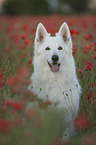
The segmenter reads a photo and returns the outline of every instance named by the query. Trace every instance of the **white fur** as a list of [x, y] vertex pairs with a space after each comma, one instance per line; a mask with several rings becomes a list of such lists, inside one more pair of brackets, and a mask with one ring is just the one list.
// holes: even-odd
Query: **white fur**
[[[55, 104], [57, 103], [56, 108], [59, 112], [62, 112], [62, 117], [63, 115], [63, 110], [66, 115], [66, 117], [64, 114], [64, 118], [66, 129], [65, 133], [70, 134], [70, 128], [72, 132], [73, 128], [73, 121], [77, 114], [78, 113], [79, 103], [80, 86], [77, 79], [75, 70], [75, 66], [74, 59], [72, 55], [72, 43], [69, 29], [67, 24], [65, 23], [63, 23], [59, 30], [59, 32], [53, 37], [48, 33], [47, 32], [44, 26], [40, 23], [39, 23], [37, 28], [35, 40], [34, 55], [33, 62], [34, 68], [34, 72], [31, 78], [32, 82], [33, 89], [32, 90], [35, 94], [38, 94], [38, 97], [45, 101], [47, 99], [51, 101]], [[51, 64], [52, 62], [52, 55], [54, 55], [54, 54], [59, 56], [59, 63], [61, 63], [60, 68], [58, 72], [52, 72], [47, 62], [48, 60]], [[64, 49], [62, 50], [58, 50], [59, 45], [60, 46]], [[50, 50], [45, 50], [46, 46], [50, 48]], [[30, 88], [31, 89], [31, 85]]]

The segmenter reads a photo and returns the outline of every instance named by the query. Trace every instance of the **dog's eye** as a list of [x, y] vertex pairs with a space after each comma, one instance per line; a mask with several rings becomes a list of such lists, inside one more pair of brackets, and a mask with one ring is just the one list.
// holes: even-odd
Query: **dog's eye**
[[45, 50], [50, 50], [50, 48], [48, 47], [46, 47]]
[[58, 46], [58, 50], [62, 50], [64, 49], [60, 46], [59, 48]]

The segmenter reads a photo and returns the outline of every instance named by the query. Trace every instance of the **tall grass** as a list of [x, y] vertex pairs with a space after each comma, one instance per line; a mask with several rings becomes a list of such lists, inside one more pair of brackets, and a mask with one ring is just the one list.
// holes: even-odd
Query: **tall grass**
[[[37, 16], [29, 17], [11, 17], [5, 16], [0, 18], [0, 144], [4, 145], [6, 144], [11, 145], [16, 144], [20, 145], [24, 144], [33, 145], [37, 144], [42, 145], [59, 145], [64, 144], [59, 141], [58, 136], [59, 133], [58, 116], [55, 112], [49, 112], [47, 108], [53, 103], [49, 100], [45, 102], [39, 99], [33, 94], [27, 90], [27, 86], [31, 83], [30, 80], [30, 75], [32, 74], [33, 70], [32, 62], [34, 45], [35, 30], [38, 22], [43, 22], [45, 25], [48, 31], [52, 33], [52, 35], [57, 31], [60, 26], [62, 22], [66, 21], [70, 27], [70, 30], [73, 42], [73, 53], [76, 65], [76, 70], [77, 74], [82, 90], [80, 101], [80, 105], [79, 114], [75, 121], [75, 126], [79, 133], [76, 136], [69, 140], [69, 144], [80, 144], [88, 145], [88, 143], [95, 145], [96, 141], [95, 137], [96, 131], [96, 19], [94, 15], [72, 16], [64, 16], [54, 15], [45, 17], [47, 16], [35, 17]], [[32, 108], [26, 112], [26, 105], [31, 101], [34, 105], [34, 101], [38, 101], [38, 109]], [[42, 117], [42, 109], [45, 110]]]

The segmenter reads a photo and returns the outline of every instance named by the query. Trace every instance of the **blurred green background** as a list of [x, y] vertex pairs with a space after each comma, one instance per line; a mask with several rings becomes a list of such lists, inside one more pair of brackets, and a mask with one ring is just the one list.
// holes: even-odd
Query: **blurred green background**
[[18, 15], [34, 15], [51, 14], [55, 13], [64, 14], [70, 14], [74, 13], [72, 14], [81, 13], [96, 13], [96, 0], [26, 0], [28, 1], [24, 0], [0, 0], [0, 14]]

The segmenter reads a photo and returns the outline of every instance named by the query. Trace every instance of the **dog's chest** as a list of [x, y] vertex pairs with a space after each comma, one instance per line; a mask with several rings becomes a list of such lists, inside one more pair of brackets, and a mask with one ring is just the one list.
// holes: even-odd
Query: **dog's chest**
[[47, 78], [46, 81], [44, 78], [40, 79], [41, 78], [35, 78], [34, 75], [32, 80], [33, 84], [33, 91], [36, 95], [37, 94], [38, 97], [45, 101], [48, 100], [52, 101], [54, 104], [58, 104], [59, 108], [64, 108], [62, 107], [67, 108], [70, 100], [71, 103], [70, 96], [71, 98], [72, 100], [72, 95], [70, 89], [71, 91], [72, 87], [70, 84], [71, 83], [65, 80], [64, 82], [64, 79], [56, 78], [58, 79], [50, 78], [52, 79]]

